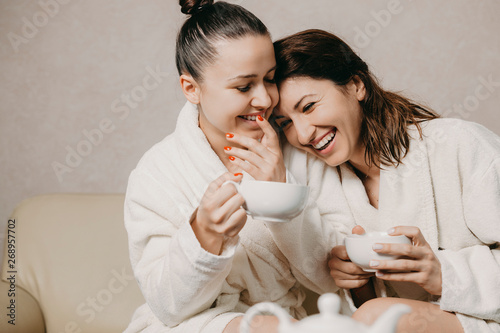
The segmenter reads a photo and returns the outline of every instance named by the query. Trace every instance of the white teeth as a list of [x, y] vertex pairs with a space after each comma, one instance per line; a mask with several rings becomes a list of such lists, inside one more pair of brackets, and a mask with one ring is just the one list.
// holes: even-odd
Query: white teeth
[[252, 121], [256, 121], [257, 117], [258, 116], [254, 116], [250, 115], [250, 116], [243, 115], [239, 117], [241, 117], [241, 118]]
[[330, 132], [329, 134], [325, 136], [322, 140], [312, 147], [319, 150], [323, 148], [328, 144], [329, 144], [332, 139], [334, 138], [335, 134], [334, 132]]

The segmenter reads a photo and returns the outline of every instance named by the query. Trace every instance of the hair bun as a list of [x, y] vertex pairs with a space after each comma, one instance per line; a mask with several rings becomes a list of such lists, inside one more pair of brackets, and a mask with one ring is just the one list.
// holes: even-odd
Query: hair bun
[[195, 14], [201, 10], [206, 6], [213, 5], [214, 1], [215, 0], [179, 0], [179, 3], [181, 7], [181, 12], [188, 15], [192, 15]]

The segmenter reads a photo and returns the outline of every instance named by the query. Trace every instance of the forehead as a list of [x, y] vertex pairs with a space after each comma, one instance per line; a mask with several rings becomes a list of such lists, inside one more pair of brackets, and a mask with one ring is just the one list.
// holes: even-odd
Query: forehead
[[228, 39], [217, 41], [214, 45], [217, 51], [218, 55], [214, 64], [208, 67], [206, 73], [212, 75], [216, 74], [219, 77], [234, 77], [235, 75], [250, 74], [260, 74], [265, 73], [275, 66], [274, 49], [271, 40], [269, 36], [253, 36], [249, 35], [236, 39]]
[[327, 80], [321, 80], [315, 79], [308, 77], [295, 77], [284, 80], [279, 86], [280, 101], [277, 107], [277, 111], [284, 112], [293, 110], [296, 104], [300, 99], [306, 95], [315, 95], [321, 92], [325, 88], [328, 83]]

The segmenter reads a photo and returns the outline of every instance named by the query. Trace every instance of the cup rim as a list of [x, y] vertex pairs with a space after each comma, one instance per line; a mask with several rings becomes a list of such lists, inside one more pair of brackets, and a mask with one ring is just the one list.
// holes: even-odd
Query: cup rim
[[259, 180], [251, 179], [242, 179], [240, 183], [242, 186], [245, 182], [252, 183], [263, 183], [275, 185], [280, 186], [286, 185], [287, 186], [293, 186], [303, 188], [309, 188], [309, 186], [308, 185], [300, 184], [288, 183], [284, 182], [268, 181]]
[[386, 232], [372, 231], [371, 232], [367, 232], [361, 235], [355, 234], [350, 234], [346, 236], [347, 238], [356, 239], [366, 239], [370, 238], [389, 237], [394, 237], [399, 238], [403, 237], [408, 238], [407, 236], [403, 235], [390, 235]]

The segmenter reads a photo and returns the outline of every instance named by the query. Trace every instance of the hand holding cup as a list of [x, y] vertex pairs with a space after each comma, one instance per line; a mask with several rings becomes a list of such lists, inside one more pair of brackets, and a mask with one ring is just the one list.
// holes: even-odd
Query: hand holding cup
[[422, 233], [418, 227], [408, 226], [399, 226], [389, 230], [388, 233], [391, 237], [398, 236], [403, 236], [410, 239], [410, 244], [393, 244], [387, 243], [376, 246], [374, 251], [382, 255], [395, 255], [401, 257], [396, 260], [372, 260], [369, 267], [377, 269], [376, 274], [377, 278], [389, 281], [401, 281], [412, 282], [420, 286], [432, 295], [441, 295], [442, 289], [442, 279], [441, 264], [430, 246], [425, 239]]

